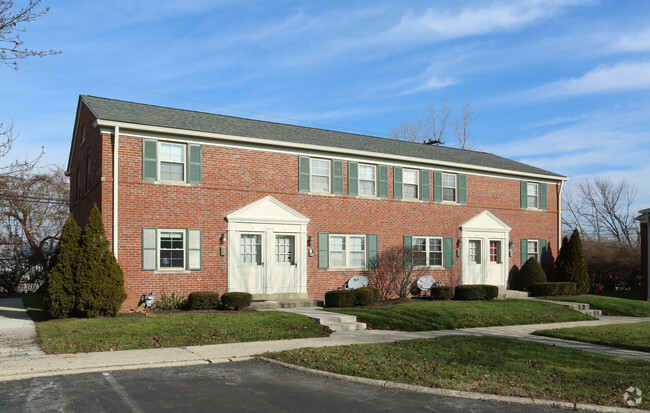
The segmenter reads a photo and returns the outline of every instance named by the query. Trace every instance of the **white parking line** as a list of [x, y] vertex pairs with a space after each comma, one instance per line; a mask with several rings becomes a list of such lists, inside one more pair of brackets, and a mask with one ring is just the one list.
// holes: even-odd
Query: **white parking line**
[[107, 372], [102, 373], [108, 382], [115, 391], [125, 403], [130, 408], [133, 413], [144, 413], [144, 411], [138, 404], [126, 391], [117, 381], [111, 374]]

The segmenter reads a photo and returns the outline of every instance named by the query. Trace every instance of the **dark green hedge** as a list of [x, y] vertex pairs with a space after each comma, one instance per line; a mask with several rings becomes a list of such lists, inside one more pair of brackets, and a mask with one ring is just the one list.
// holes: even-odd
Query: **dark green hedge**
[[537, 260], [533, 257], [531, 257], [524, 264], [515, 278], [516, 289], [523, 291], [530, 291], [532, 284], [543, 283], [547, 281], [546, 275]]
[[541, 283], [537, 283], [531, 286], [531, 291], [533, 296], [562, 296], [577, 295], [577, 288], [576, 283], [572, 282], [543, 282]]
[[365, 306], [377, 303], [380, 298], [380, 289], [373, 287], [365, 287], [352, 290], [336, 290], [330, 291], [325, 294], [325, 307], [340, 307]]
[[491, 285], [461, 285], [455, 287], [454, 300], [490, 300], [496, 298], [498, 295], [498, 287]]
[[230, 292], [224, 293], [221, 297], [221, 308], [228, 310], [240, 310], [246, 308], [250, 306], [252, 302], [252, 295], [248, 293], [242, 292]]
[[451, 300], [454, 296], [454, 287], [448, 286], [435, 286], [430, 288], [429, 293], [430, 298], [434, 300]]
[[220, 302], [219, 297], [219, 293], [210, 291], [197, 291], [190, 294], [187, 300], [187, 308], [190, 310], [202, 310], [215, 309], [219, 308]]

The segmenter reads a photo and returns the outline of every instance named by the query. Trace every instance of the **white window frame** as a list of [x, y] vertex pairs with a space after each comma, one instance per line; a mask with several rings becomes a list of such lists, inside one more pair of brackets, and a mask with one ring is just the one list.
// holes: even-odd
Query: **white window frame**
[[[417, 200], [420, 199], [420, 170], [414, 169], [410, 169], [404, 168], [402, 174], [402, 193], [403, 199], [413, 199]], [[407, 193], [405, 189], [408, 184], [410, 186], [415, 185], [416, 191], [415, 197], [407, 197], [406, 194]], [[406, 171], [415, 173], [415, 184], [411, 183], [407, 183], [405, 178], [407, 173]]]
[[[540, 209], [540, 184], [536, 182], [527, 182], [527, 189], [526, 193], [527, 199], [526, 198], [527, 203], [527, 207], [533, 209]], [[536, 195], [531, 195], [531, 191], [530, 190], [531, 188], [535, 188]], [[531, 197], [535, 197], [535, 201], [532, 205], [530, 201]]]
[[[240, 234], [239, 259], [240, 265], [249, 266], [258, 266], [263, 265], [263, 242], [264, 242], [262, 233], [249, 232], [245, 232]], [[244, 261], [243, 256], [252, 254], [247, 254], [242, 251], [242, 242], [245, 236], [253, 236], [258, 238], [259, 243], [255, 244], [257, 250], [255, 253], [257, 260], [255, 261]]]
[[[367, 255], [368, 247], [367, 236], [364, 234], [330, 234], [329, 237], [328, 253], [329, 255], [328, 259], [330, 264], [331, 269], [367, 269]], [[350, 239], [353, 238], [363, 238], [363, 250], [355, 250], [355, 252], [363, 251], [363, 266], [353, 266], [350, 264], [351, 260], [350, 247], [351, 246]], [[344, 237], [344, 247], [343, 251], [344, 261], [344, 266], [338, 266], [332, 265], [332, 261], [331, 256], [332, 252], [342, 252], [339, 250], [335, 250], [333, 251], [331, 241], [337, 237]]]
[[[187, 177], [188, 169], [188, 145], [184, 143], [175, 142], [167, 141], [158, 141], [157, 144], [158, 145], [157, 149], [158, 153], [157, 160], [158, 177], [158, 181], [165, 182], [187, 182], [188, 176]], [[183, 180], [176, 180], [162, 179], [162, 164], [165, 163], [179, 164], [179, 162], [168, 162], [162, 160], [162, 145], [170, 145], [183, 147]]]
[[[310, 186], [310, 192], [317, 193], [328, 193], [328, 194], [332, 192], [332, 164], [331, 160], [327, 159], [319, 158], [309, 158], [310, 174], [309, 176], [310, 182], [309, 181]], [[314, 190], [314, 186], [313, 179], [314, 176], [322, 177], [326, 175], [317, 175], [313, 173], [313, 161], [326, 162], [328, 166], [327, 185], [327, 191], [320, 191]]]
[[[527, 240], [526, 251], [526, 261], [528, 261], [531, 257], [535, 257], [538, 263], [540, 262], [539, 240], [533, 240], [529, 239]], [[535, 245], [535, 252], [530, 253], [532, 252], [530, 247], [531, 245]]]
[[[368, 196], [377, 197], [377, 166], [369, 164], [359, 164], [358, 173], [358, 182], [359, 180], [358, 189], [358, 194], [361, 196]], [[373, 169], [373, 174], [374, 178], [372, 181], [363, 179], [361, 177], [361, 171], [363, 167], [368, 167]], [[367, 182], [372, 182], [373, 184], [372, 188], [374, 189], [372, 194], [363, 193], [362, 188], [364, 187], [361, 185], [362, 181]]]
[[[425, 252], [426, 256], [425, 265], [415, 265], [418, 267], [443, 268], [444, 264], [444, 241], [443, 237], [421, 236], [412, 236], [412, 254], [415, 250], [416, 239], [425, 239]], [[431, 240], [440, 240], [440, 264], [438, 265], [431, 264], [430, 256], [431, 252], [436, 253], [439, 251], [431, 251]]]
[[[447, 173], [442, 173], [442, 201], [445, 202], [457, 202], [458, 198], [458, 176], [457, 174]], [[454, 195], [453, 199], [445, 199], [445, 191], [446, 187], [448, 189], [453, 189], [454, 193]], [[453, 187], [447, 186], [445, 184], [445, 177], [450, 177], [450, 176], [454, 178], [454, 185]]]
[[[186, 229], [174, 229], [157, 229], [157, 252], [156, 256], [157, 262], [157, 267], [159, 271], [176, 271], [183, 270], [183, 271], [187, 269], [187, 237], [188, 237]], [[182, 235], [183, 245], [181, 250], [183, 251], [183, 267], [172, 267], [162, 266], [161, 261], [161, 252], [163, 249], [161, 245], [162, 235], [164, 233], [179, 233]]]

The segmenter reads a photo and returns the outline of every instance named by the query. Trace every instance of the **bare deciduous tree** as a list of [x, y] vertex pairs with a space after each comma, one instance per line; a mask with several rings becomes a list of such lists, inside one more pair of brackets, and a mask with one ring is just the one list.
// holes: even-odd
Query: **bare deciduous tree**
[[637, 194], [637, 189], [625, 180], [615, 182], [608, 178], [593, 178], [592, 182], [588, 180], [576, 183], [573, 187], [567, 189], [563, 197], [563, 206], [564, 210], [563, 219], [564, 224], [570, 228], [576, 228], [585, 239], [612, 240], [634, 246], [638, 245], [638, 228], [635, 221], [632, 206]]
[[0, 62], [15, 69], [18, 69], [18, 60], [34, 56], [42, 57], [50, 55], [59, 54], [61, 51], [49, 50], [34, 50], [23, 47], [24, 43], [20, 37], [20, 33], [26, 31], [21, 26], [25, 23], [31, 22], [44, 15], [49, 11], [49, 7], [40, 8], [41, 0], [29, 0], [27, 5], [22, 8], [15, 8], [13, 0], [0, 0]]
[[468, 97], [465, 102], [461, 106], [459, 115], [456, 119], [456, 124], [454, 134], [457, 146], [462, 149], [475, 150], [477, 148], [471, 136], [469, 126], [473, 120], [474, 112], [471, 106], [471, 102]]
[[16, 162], [10, 166], [7, 173], [0, 176], [0, 238], [5, 241], [19, 243], [21, 254], [25, 256], [23, 262], [14, 264], [13, 269], [23, 271], [25, 275], [41, 280], [49, 265], [60, 235], [62, 227], [67, 217], [68, 211], [68, 197], [69, 185], [61, 167], [56, 167], [44, 172], [38, 171], [34, 168], [27, 168], [24, 163]]
[[424, 268], [413, 265], [413, 258], [412, 249], [399, 246], [392, 246], [379, 253], [377, 267], [367, 270], [366, 274], [370, 286], [379, 288], [381, 299], [387, 299], [398, 297], [402, 298], [407, 296], [411, 286], [415, 280], [426, 272]]
[[[390, 128], [389, 135], [392, 139], [438, 145], [444, 145], [448, 138], [448, 128], [450, 121], [452, 110], [446, 99], [442, 98], [439, 104], [434, 104], [429, 102], [425, 118], [420, 119], [419, 115], [412, 121], [410, 120], [402, 121], [399, 126]], [[472, 141], [469, 130], [469, 126], [473, 118], [473, 111], [471, 107], [471, 102], [468, 97], [466, 102], [460, 106], [460, 110], [455, 120], [455, 128], [454, 135], [456, 142], [456, 146], [462, 149], [475, 149], [476, 147]]]

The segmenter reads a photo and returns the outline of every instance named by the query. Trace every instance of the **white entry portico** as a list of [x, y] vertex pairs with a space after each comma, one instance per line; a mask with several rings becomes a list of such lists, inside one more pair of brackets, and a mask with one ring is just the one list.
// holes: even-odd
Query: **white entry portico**
[[489, 211], [484, 211], [461, 225], [461, 235], [462, 241], [461, 245], [462, 257], [461, 284], [485, 284], [501, 286], [506, 286], [509, 266], [509, 256], [508, 252], [510, 227], [504, 223]]
[[307, 226], [309, 219], [271, 196], [267, 196], [242, 208], [226, 217], [228, 224], [228, 291], [247, 292], [253, 294], [307, 293], [306, 271], [307, 267]]

